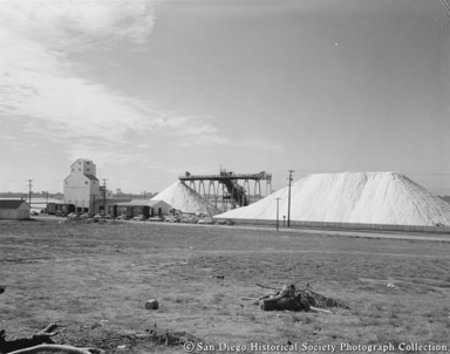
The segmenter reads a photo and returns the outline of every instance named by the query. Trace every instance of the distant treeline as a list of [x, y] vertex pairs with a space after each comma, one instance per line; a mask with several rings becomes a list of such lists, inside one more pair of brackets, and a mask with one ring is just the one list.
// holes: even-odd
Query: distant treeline
[[[46, 198], [63, 199], [63, 193], [58, 193], [38, 192], [32, 192], [32, 197], [35, 198]], [[28, 192], [0, 192], [0, 198], [28, 198]]]
[[[150, 198], [157, 194], [147, 192], [145, 195], [141, 194], [125, 193], [121, 193], [113, 194], [113, 198], [121, 198], [128, 199], [126, 198], [135, 199]], [[64, 194], [59, 192], [57, 193], [51, 193], [44, 191], [40, 192], [32, 192], [32, 198], [40, 198], [59, 199], [64, 199]], [[28, 196], [28, 192], [0, 192], [0, 198], [22, 198], [27, 199], [29, 195]]]

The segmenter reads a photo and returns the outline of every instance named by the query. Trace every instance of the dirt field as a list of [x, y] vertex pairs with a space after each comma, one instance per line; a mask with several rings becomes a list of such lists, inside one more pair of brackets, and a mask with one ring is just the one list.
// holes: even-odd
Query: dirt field
[[[283, 352], [289, 349], [295, 352], [351, 352], [355, 353], [388, 351], [393, 352], [449, 352], [450, 345], [450, 243], [415, 240], [371, 239], [265, 230], [241, 229], [231, 226], [169, 225], [154, 223], [63, 224], [39, 221], [0, 223], [0, 284], [7, 286], [6, 292], [0, 296], [1, 327], [11, 336], [28, 335], [55, 321], [63, 328], [55, 340], [76, 345], [93, 345], [109, 347], [109, 353], [184, 353], [184, 347], [169, 348], [145, 341], [136, 342], [132, 336], [155, 327], [171, 331], [185, 331], [203, 339], [193, 352], [230, 352], [245, 351], [251, 353]], [[266, 293], [256, 283], [277, 287], [291, 282], [303, 288], [308, 282], [315, 291], [350, 304], [351, 310], [336, 310], [333, 314], [315, 313], [263, 312], [250, 301]], [[153, 311], [144, 309], [145, 301], [153, 297], [160, 301], [160, 309]]]

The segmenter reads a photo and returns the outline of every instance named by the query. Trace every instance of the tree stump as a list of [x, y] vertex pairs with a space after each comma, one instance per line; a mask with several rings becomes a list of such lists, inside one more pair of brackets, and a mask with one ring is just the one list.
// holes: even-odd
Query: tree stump
[[295, 285], [290, 285], [288, 286], [284, 286], [279, 293], [271, 297], [264, 299], [260, 300], [259, 304], [261, 309], [265, 311], [280, 311], [284, 310], [295, 311], [309, 311], [309, 306], [300, 293], [296, 295]]

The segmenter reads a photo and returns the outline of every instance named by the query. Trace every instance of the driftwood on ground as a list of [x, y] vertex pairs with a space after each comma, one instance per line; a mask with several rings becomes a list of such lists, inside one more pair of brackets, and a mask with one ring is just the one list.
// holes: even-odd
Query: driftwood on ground
[[34, 354], [55, 352], [69, 354], [100, 354], [108, 352], [118, 347], [123, 344], [130, 348], [141, 343], [152, 343], [156, 345], [174, 346], [178, 346], [190, 341], [194, 343], [201, 341], [201, 339], [187, 332], [174, 332], [167, 330], [161, 330], [156, 328], [148, 330], [144, 333], [139, 333], [123, 335], [115, 335], [94, 340], [89, 344], [95, 347], [83, 347], [87, 344], [83, 344], [79, 347], [68, 345], [55, 344], [50, 337], [57, 334], [57, 332], [52, 332], [56, 327], [56, 325], [49, 325], [48, 327], [32, 336], [32, 338], [24, 338], [13, 340], [6, 340], [4, 331], [0, 331], [0, 354]]
[[[151, 342], [158, 345], [175, 346], [182, 345], [188, 341], [196, 343], [202, 340], [186, 332], [171, 332], [167, 330], [160, 330], [156, 328], [156, 323], [154, 329], [148, 330], [144, 333], [140, 334], [116, 335], [112, 337], [98, 339], [92, 338], [89, 344], [95, 347], [83, 347], [87, 344], [82, 344], [78, 347], [67, 345], [56, 344], [51, 337], [55, 336], [59, 332], [56, 332], [57, 324], [51, 324], [35, 334], [30, 338], [24, 338], [7, 340], [5, 330], [0, 330], [0, 354], [30, 354], [47, 353], [84, 354], [102, 354], [119, 347], [118, 344], [126, 339], [129, 346], [131, 347], [139, 343]], [[0, 284], [0, 295], [4, 292], [6, 287]]]
[[297, 311], [308, 311], [330, 313], [332, 313], [325, 308], [337, 307], [349, 309], [349, 306], [337, 300], [326, 297], [311, 290], [308, 285], [304, 290], [297, 290], [294, 284], [284, 286], [280, 289], [259, 285], [261, 284], [255, 284], [260, 287], [270, 289], [273, 291], [261, 297], [256, 302], [263, 311], [278, 311], [282, 310]]
[[295, 285], [290, 285], [288, 286], [284, 286], [282, 289], [272, 296], [268, 296], [260, 299], [259, 304], [261, 309], [265, 311], [281, 310], [302, 311], [309, 311], [309, 305], [305, 300], [300, 293], [296, 292]]
[[14, 340], [6, 340], [6, 334], [4, 330], [0, 331], [0, 352], [5, 354], [17, 351], [26, 348], [28, 348], [43, 344], [54, 344], [54, 341], [50, 338], [58, 333], [53, 331], [57, 328], [55, 324], [51, 324], [45, 328], [41, 331], [35, 334], [30, 338], [22, 338]]
[[71, 354], [101, 354], [105, 352], [101, 349], [95, 348], [80, 348], [67, 345], [49, 344], [41, 344], [36, 346], [20, 349], [12, 352], [8, 352], [8, 354], [32, 354], [53, 352]]
[[71, 354], [98, 354], [103, 352], [102, 350], [94, 348], [79, 348], [67, 345], [58, 345], [50, 338], [54, 336], [59, 332], [55, 332], [57, 325], [55, 324], [51, 324], [41, 331], [35, 334], [30, 338], [23, 338], [12, 340], [6, 340], [6, 335], [4, 330], [0, 331], [0, 354], [33, 354], [45, 352], [57, 352]]
[[[99, 354], [103, 353], [103, 350], [95, 348], [79, 348], [68, 345], [57, 345], [51, 338], [57, 334], [56, 330], [57, 326], [56, 324], [51, 324], [35, 334], [30, 338], [23, 338], [12, 340], [7, 340], [5, 330], [0, 330], [0, 354], [31, 354], [55, 352], [70, 354]], [[6, 286], [0, 284], [0, 294], [5, 293]]]

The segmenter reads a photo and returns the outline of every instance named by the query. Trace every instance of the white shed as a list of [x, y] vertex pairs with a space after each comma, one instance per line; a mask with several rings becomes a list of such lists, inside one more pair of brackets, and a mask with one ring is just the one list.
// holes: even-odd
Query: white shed
[[30, 218], [30, 209], [31, 209], [29, 205], [26, 201], [22, 200], [14, 199], [4, 199], [0, 201], [0, 219], [10, 219], [21, 220]]
[[155, 200], [151, 199], [147, 204], [150, 208], [150, 216], [166, 216], [170, 214], [170, 210], [172, 209], [172, 206], [162, 200]]

